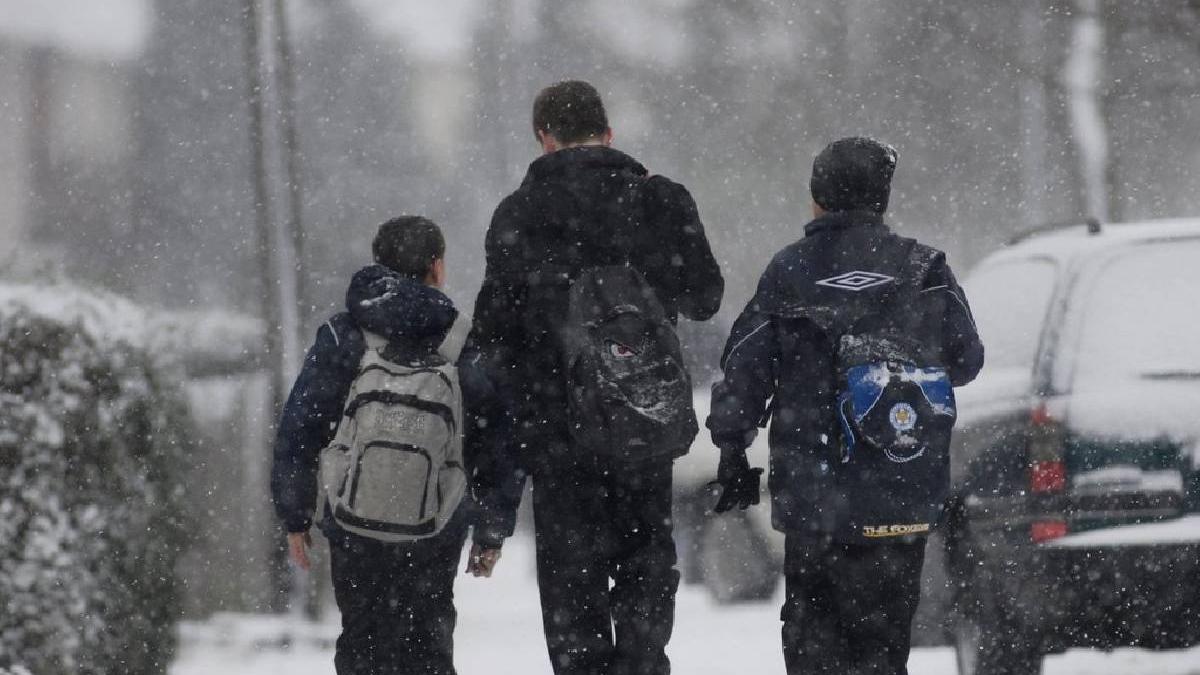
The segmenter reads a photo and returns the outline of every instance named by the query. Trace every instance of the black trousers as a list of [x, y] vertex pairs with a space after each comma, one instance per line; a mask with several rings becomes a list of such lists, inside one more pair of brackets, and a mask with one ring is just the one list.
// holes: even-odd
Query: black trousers
[[786, 597], [781, 616], [783, 623], [782, 636], [785, 661], [788, 675], [907, 675], [906, 665], [909, 656], [911, 623], [919, 600], [925, 541], [872, 545], [847, 545], [788, 535], [786, 542], [785, 573]]
[[534, 471], [533, 481], [538, 577], [546, 642], [555, 675], [666, 675], [671, 669], [665, 650], [673, 629], [675, 596], [679, 581], [672, 531], [672, 461], [668, 459], [636, 467], [582, 467], [563, 464]]
[[336, 643], [335, 663], [337, 675], [454, 675], [453, 654], [453, 634], [457, 616], [453, 601], [453, 585], [467, 529], [465, 509], [461, 509], [440, 534], [430, 538], [406, 543], [385, 543], [330, 527], [326, 533], [330, 541], [332, 577], [336, 602], [342, 616], [342, 632]]

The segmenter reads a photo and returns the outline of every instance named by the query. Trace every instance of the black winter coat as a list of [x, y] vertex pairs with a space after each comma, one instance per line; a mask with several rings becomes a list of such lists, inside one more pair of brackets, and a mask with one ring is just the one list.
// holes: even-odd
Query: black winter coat
[[[937, 344], [932, 346], [932, 360], [946, 368], [954, 387], [970, 383], [983, 365], [983, 352], [966, 299], [942, 253], [892, 234], [876, 214], [862, 212], [828, 213], [805, 226], [806, 237], [778, 253], [764, 272], [755, 295], [735, 323], [722, 359], [723, 380], [714, 385], [709, 427], [714, 442], [725, 454], [743, 452], [753, 441], [759, 427], [770, 421], [769, 441], [771, 456], [768, 482], [772, 495], [772, 518], [775, 528], [791, 534], [827, 534], [834, 531], [846, 510], [846, 499], [870, 499], [870, 495], [839, 495], [831, 468], [840, 457], [836, 399], [838, 391], [835, 338], [788, 306], [805, 294], [796, 290], [813, 267], [828, 268], [831, 256], [845, 260], [848, 268], [841, 272], [869, 272], [893, 251], [922, 259], [920, 289], [938, 298], [939, 316], [932, 317]], [[857, 311], [854, 292], [846, 292], [846, 311]]]
[[565, 381], [560, 370], [561, 355], [553, 338], [565, 315], [568, 280], [587, 268], [628, 262], [641, 272], [672, 316], [706, 321], [719, 309], [724, 287], [720, 269], [711, 252], [694, 200], [684, 187], [662, 176], [650, 176], [642, 165], [624, 153], [605, 147], [584, 146], [566, 149], [539, 157], [531, 164], [522, 185], [498, 205], [486, 236], [486, 272], [475, 304], [473, 325], [459, 362], [465, 378], [481, 372], [492, 388], [493, 405], [475, 405], [475, 410], [486, 410], [468, 435], [468, 444], [482, 444], [527, 470], [534, 470], [550, 447], [564, 447], [567, 439]]

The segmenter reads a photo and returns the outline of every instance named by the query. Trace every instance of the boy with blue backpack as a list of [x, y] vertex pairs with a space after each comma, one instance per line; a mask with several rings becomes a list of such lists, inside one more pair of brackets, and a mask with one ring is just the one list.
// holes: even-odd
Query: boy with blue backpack
[[463, 498], [469, 481], [462, 448], [462, 397], [456, 369], [437, 351], [458, 316], [452, 301], [439, 290], [445, 278], [445, 243], [439, 227], [423, 217], [407, 216], [384, 222], [373, 242], [374, 263], [353, 275], [347, 294], [346, 309], [321, 326], [285, 406], [276, 439], [271, 485], [276, 511], [286, 529], [291, 559], [306, 570], [315, 506], [321, 514], [319, 527], [330, 543], [332, 579], [343, 626], [336, 648], [335, 664], [338, 675], [406, 673], [453, 675], [453, 633], [456, 617], [453, 601], [453, 581], [468, 527]]
[[805, 237], [779, 252], [765, 270], [755, 295], [734, 325], [722, 359], [724, 379], [714, 386], [709, 428], [721, 455], [717, 478], [723, 489], [716, 511], [758, 503], [761, 468], [750, 468], [744, 451], [770, 419], [772, 524], [786, 535], [783, 647], [788, 673], [906, 673], [912, 618], [918, 602], [926, 536], [937, 523], [949, 488], [949, 440], [955, 416], [953, 388], [971, 382], [983, 364], [983, 352], [967, 302], [942, 252], [894, 234], [884, 223], [897, 156], [894, 149], [868, 138], [852, 137], [829, 144], [814, 161], [811, 185], [815, 219], [805, 226]]

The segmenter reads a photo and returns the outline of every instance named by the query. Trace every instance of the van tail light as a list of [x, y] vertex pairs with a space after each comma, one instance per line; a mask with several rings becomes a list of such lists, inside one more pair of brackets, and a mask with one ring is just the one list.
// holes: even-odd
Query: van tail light
[[[1033, 498], [1032, 506], [1044, 512], [1050, 511], [1051, 499], [1065, 494], [1067, 479], [1063, 455], [1065, 440], [1065, 430], [1062, 424], [1051, 415], [1044, 403], [1040, 403], [1031, 412], [1028, 448], [1029, 474], [1029, 488]], [[1031, 524], [1031, 538], [1036, 544], [1065, 536], [1068, 532], [1066, 520], [1060, 515], [1045, 513], [1049, 517], [1037, 520]]]
[[1040, 543], [1063, 537], [1068, 533], [1066, 520], [1047, 520], [1045, 521], [1037, 521], [1031, 524], [1031, 537], [1034, 543]]
[[1060, 460], [1055, 461], [1032, 461], [1030, 469], [1030, 489], [1034, 494], [1060, 493], [1064, 492], [1066, 481], [1064, 463]]

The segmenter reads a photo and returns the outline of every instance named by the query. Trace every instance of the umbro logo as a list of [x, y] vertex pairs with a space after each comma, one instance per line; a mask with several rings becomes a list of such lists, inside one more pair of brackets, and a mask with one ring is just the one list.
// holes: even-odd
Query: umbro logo
[[860, 271], [852, 271], [815, 282], [816, 284], [847, 291], [859, 291], [888, 283], [894, 281], [894, 277], [872, 272]]

